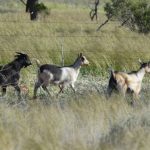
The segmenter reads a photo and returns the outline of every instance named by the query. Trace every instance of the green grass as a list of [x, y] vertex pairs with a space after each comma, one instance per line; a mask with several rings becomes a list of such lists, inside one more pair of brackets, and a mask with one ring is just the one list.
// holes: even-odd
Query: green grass
[[[91, 62], [91, 68], [95, 67], [99, 68], [103, 68], [103, 72], [105, 72], [109, 66], [113, 66], [116, 69], [125, 69], [123, 68], [133, 69], [137, 68], [138, 64], [137, 63], [138, 58], [145, 60], [149, 60], [149, 51], [150, 47], [148, 43], [149, 43], [150, 39], [148, 34], [147, 36], [132, 32], [125, 28], [118, 28], [119, 24], [111, 22], [101, 29], [100, 33], [95, 31], [99, 24], [95, 22], [91, 22], [88, 15], [88, 10], [77, 9], [69, 7], [61, 10], [56, 8], [51, 10], [50, 16], [47, 16], [44, 20], [41, 16], [39, 21], [35, 22], [30, 22], [29, 15], [24, 13], [24, 11], [19, 12], [15, 13], [10, 13], [0, 14], [0, 20], [2, 21], [0, 25], [0, 33], [4, 36], [0, 36], [0, 40], [2, 44], [0, 46], [0, 51], [4, 51], [2, 54], [1, 62], [6, 62], [10, 60], [13, 56], [15, 51], [21, 51], [25, 52], [29, 54], [31, 58], [36, 57], [44, 63], [46, 62], [60, 64], [61, 52], [61, 44], [63, 44], [65, 59], [65, 64], [69, 64], [73, 62], [79, 52], [83, 52]], [[103, 22], [105, 18], [103, 14], [99, 14], [99, 23]]]
[[32, 22], [29, 19], [29, 15], [24, 12], [23, 6], [12, 3], [11, 8], [5, 2], [5, 7], [1, 8], [0, 10], [12, 10], [18, 7], [18, 11], [10, 12], [0, 13], [0, 63], [6, 63], [12, 60], [16, 51], [28, 53], [31, 59], [35, 58], [39, 59], [41, 63], [48, 63], [61, 64], [61, 46], [63, 45], [65, 60], [65, 65], [71, 64], [75, 60], [78, 53], [82, 52], [90, 60], [90, 66], [82, 68], [80, 76], [76, 84], [77, 92], [75, 96], [69, 88], [58, 99], [55, 96], [59, 89], [55, 87], [50, 88], [53, 98], [49, 99], [41, 89], [38, 94], [39, 99], [36, 101], [31, 100], [33, 93], [33, 88], [36, 77], [37, 68], [34, 62], [32, 66], [25, 69], [21, 72], [21, 78], [20, 83], [28, 86], [30, 92], [26, 95], [22, 94], [25, 103], [17, 104], [13, 104], [17, 99], [12, 88], [9, 88], [7, 97], [0, 99], [0, 150], [7, 150], [59, 150], [122, 150], [149, 150], [150, 144], [150, 121], [149, 84], [149, 79], [148, 74], [143, 85], [141, 95], [141, 100], [135, 108], [131, 107], [127, 101], [119, 96], [114, 96], [108, 102], [105, 98], [104, 94], [108, 81], [108, 68], [111, 67], [118, 70], [134, 70], [138, 69], [138, 59], [140, 58], [145, 61], [149, 60], [150, 56], [150, 35], [147, 36], [132, 32], [126, 28], [119, 28], [118, 22], [111, 22], [104, 26], [100, 32], [95, 31], [99, 24], [106, 20], [102, 7], [99, 10], [99, 18], [98, 22], [91, 22], [89, 16], [90, 9], [82, 5], [77, 6], [46, 2], [50, 10], [50, 15], [44, 17], [40, 15], [38, 21]]

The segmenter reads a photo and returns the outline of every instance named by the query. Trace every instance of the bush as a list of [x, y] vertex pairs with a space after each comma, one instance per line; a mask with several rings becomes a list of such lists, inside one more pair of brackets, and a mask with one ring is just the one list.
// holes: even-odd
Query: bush
[[149, 33], [150, 31], [150, 6], [147, 1], [140, 1], [136, 2], [136, 3], [130, 0], [111, 0], [111, 2], [106, 3], [104, 9], [105, 9], [107, 18], [113, 17], [112, 18], [112, 20], [115, 19], [119, 20], [122, 24], [127, 26], [132, 30], [136, 30], [142, 33]]
[[142, 2], [140, 2], [140, 3], [132, 5], [131, 9], [134, 16], [134, 19], [139, 31], [139, 32], [146, 33], [150, 32], [150, 6], [148, 6], [148, 3]]
[[36, 6], [36, 10], [39, 12], [43, 12], [48, 15], [49, 13], [48, 8], [42, 3], [37, 3]]

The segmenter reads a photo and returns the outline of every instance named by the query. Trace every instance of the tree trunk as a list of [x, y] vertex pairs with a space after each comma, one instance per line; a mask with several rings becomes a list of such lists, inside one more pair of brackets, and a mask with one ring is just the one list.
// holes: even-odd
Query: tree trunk
[[38, 12], [37, 11], [36, 4], [38, 4], [38, 0], [27, 0], [26, 8], [26, 12], [29, 12], [30, 14], [30, 18], [32, 21], [37, 19]]

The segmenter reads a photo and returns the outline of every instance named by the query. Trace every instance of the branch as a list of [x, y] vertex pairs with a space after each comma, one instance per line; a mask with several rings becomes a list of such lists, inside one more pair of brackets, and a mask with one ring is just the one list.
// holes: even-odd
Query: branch
[[120, 27], [124, 26], [131, 17], [127, 18], [124, 22], [123, 21]]
[[19, 0], [25, 5], [26, 7], [26, 2], [25, 4], [24, 0]]
[[[89, 14], [90, 14], [91, 21], [92, 20], [93, 20], [96, 15], [96, 21], [97, 19], [97, 13], [99, 2], [99, 0], [95, 0], [94, 6], [95, 5], [93, 10], [92, 8]], [[92, 15], [92, 13], [93, 13], [93, 14]]]
[[106, 21], [99, 26], [96, 30], [97, 31], [99, 31], [103, 26], [109, 22], [109, 21], [113, 16], [114, 15], [110, 15]]

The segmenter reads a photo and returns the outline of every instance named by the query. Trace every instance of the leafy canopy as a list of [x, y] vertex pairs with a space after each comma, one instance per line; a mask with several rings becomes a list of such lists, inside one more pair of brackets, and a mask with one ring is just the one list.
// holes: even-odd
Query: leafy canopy
[[150, 4], [148, 1], [144, 0], [141, 1], [139, 0], [134, 1], [130, 0], [111, 0], [111, 2], [106, 3], [104, 8], [106, 13], [107, 18], [113, 17], [112, 18], [112, 20], [119, 20], [122, 24], [127, 26], [132, 30], [136, 30], [142, 33], [149, 33], [150, 31]]

